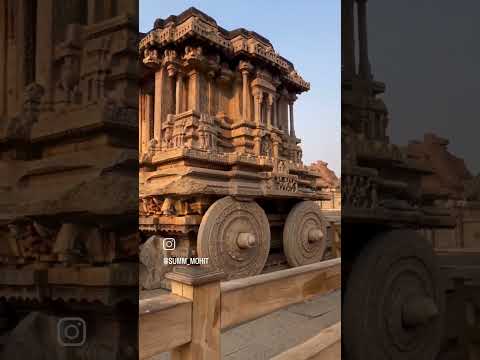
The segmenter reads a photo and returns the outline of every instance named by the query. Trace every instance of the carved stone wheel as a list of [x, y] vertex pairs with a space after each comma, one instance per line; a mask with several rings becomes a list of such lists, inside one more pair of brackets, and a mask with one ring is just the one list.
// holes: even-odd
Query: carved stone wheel
[[294, 206], [288, 215], [284, 226], [283, 235], [283, 243], [284, 253], [290, 266], [299, 266], [314, 263], [322, 260], [326, 249], [327, 235], [327, 224], [321, 213], [321, 209], [314, 201], [302, 201]]
[[255, 275], [261, 272], [267, 260], [270, 248], [270, 229], [267, 217], [262, 208], [255, 202], [238, 201], [230, 197], [224, 197], [211, 205], [203, 217], [200, 226], [197, 241], [197, 251], [199, 257], [208, 257], [210, 265], [225, 272], [227, 279], [233, 279]]
[[444, 293], [440, 284], [441, 280], [435, 256], [430, 244], [413, 230], [393, 230], [376, 236], [366, 246], [353, 264], [344, 295], [342, 310], [342, 339], [344, 352], [348, 360], [380, 359], [403, 360], [434, 359], [439, 350], [442, 337], [444, 306]]

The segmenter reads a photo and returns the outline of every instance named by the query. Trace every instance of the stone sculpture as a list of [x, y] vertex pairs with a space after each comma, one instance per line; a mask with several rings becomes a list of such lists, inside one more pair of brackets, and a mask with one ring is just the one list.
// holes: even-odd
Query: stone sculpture
[[[320, 213], [320, 208], [312, 201], [330, 198], [330, 193], [324, 190], [324, 184], [316, 181], [321, 175], [302, 164], [300, 142], [295, 133], [293, 106], [297, 96], [311, 87], [294, 69], [293, 64], [275, 52], [270, 42], [254, 32], [240, 29], [230, 31], [222, 28], [208, 15], [192, 8], [179, 15], [157, 20], [154, 27], [140, 42], [141, 61], [144, 65], [140, 99], [140, 199], [141, 203], [140, 230], [147, 236], [153, 235], [176, 238], [178, 244], [172, 255], [209, 257], [211, 265], [225, 271], [229, 279], [257, 274], [264, 268], [271, 251], [287, 251], [284, 262], [294, 266], [322, 260], [324, 249], [324, 232], [325, 222]], [[299, 208], [293, 207], [297, 203], [311, 204], [301, 207], [303, 215], [313, 220], [305, 223], [305, 231], [298, 239], [290, 234], [299, 226]], [[148, 146], [153, 138], [162, 146], [152, 151]]]

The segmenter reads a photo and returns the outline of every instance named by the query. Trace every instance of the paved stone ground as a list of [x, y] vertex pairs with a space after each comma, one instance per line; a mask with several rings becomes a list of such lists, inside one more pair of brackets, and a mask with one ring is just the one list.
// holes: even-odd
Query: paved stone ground
[[[222, 334], [222, 360], [266, 360], [294, 346], [301, 344], [316, 334], [321, 330], [332, 325], [340, 320], [341, 316], [340, 307], [340, 290], [326, 295], [317, 297], [302, 304], [294, 305], [232, 329]], [[166, 353], [149, 360], [169, 360], [170, 356]]]

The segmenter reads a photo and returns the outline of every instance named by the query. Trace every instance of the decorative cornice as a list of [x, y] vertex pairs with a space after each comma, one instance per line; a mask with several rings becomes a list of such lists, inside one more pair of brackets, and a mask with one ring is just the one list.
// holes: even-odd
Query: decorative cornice
[[155, 48], [162, 49], [171, 44], [177, 44], [194, 37], [200, 39], [221, 49], [227, 54], [234, 57], [242, 55], [259, 60], [268, 65], [277, 68], [282, 73], [285, 80], [300, 91], [306, 91], [310, 89], [310, 84], [301, 77], [295, 70], [293, 64], [278, 54], [268, 40], [255, 33], [240, 29], [228, 31], [218, 26], [214, 20], [195, 9], [190, 9], [177, 17], [171, 17], [166, 20], [157, 20], [155, 28], [145, 35], [145, 37], [140, 41], [139, 48], [140, 52], [147, 56], [144, 52], [151, 48]]

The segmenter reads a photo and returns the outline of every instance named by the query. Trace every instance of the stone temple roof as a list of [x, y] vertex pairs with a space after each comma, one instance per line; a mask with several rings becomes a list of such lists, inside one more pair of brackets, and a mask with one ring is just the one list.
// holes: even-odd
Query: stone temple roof
[[233, 30], [227, 30], [218, 25], [214, 19], [196, 8], [192, 7], [177, 15], [172, 15], [165, 19], [157, 19], [152, 30], [147, 33], [140, 42], [139, 47], [140, 51], [152, 46], [160, 49], [164, 49], [189, 39], [196, 39], [222, 50], [224, 54], [231, 57], [242, 56], [250, 59], [254, 59], [264, 64], [275, 68], [283, 74], [286, 80], [300, 92], [309, 90], [311, 85], [296, 72], [293, 64], [275, 51], [270, 41], [256, 32], [240, 28]]
[[159, 18], [155, 20], [154, 25], [154, 29], [164, 28], [170, 23], [177, 25], [182, 23], [189, 18], [193, 16], [197, 16], [209, 23], [216, 26], [223, 35], [230, 39], [234, 38], [240, 34], [244, 35], [248, 37], [254, 37], [266, 44], [273, 47], [271, 43], [268, 39], [253, 31], [250, 31], [243, 28], [239, 28], [231, 31], [225, 29], [217, 24], [216, 20], [211, 17], [203, 12], [194, 7], [190, 7], [179, 15], [170, 15], [167, 19], [163, 19]]

